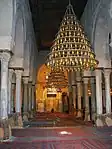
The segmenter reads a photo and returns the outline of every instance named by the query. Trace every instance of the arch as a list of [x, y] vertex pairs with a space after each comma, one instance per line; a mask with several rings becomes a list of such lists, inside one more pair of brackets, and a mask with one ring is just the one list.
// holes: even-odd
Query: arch
[[26, 31], [24, 27], [24, 20], [23, 15], [21, 9], [17, 9], [16, 18], [15, 24], [15, 28], [14, 43], [13, 52], [14, 54], [10, 62], [11, 67], [23, 67], [24, 59], [24, 51], [25, 37]]
[[91, 40], [91, 44], [94, 45], [94, 38], [96, 25], [97, 20], [99, 12], [100, 12], [100, 8], [101, 6], [102, 0], [100, 0], [98, 4], [94, 13], [93, 21], [92, 26]]
[[[97, 9], [97, 12], [95, 16], [93, 24], [93, 28], [91, 36], [93, 45], [93, 49], [95, 50], [96, 57], [99, 61], [99, 67], [110, 68], [110, 64], [109, 49], [108, 40], [107, 42], [108, 36], [108, 23], [107, 18], [109, 19], [111, 18], [108, 18], [108, 9], [109, 3], [104, 3], [106, 2], [102, 1], [102, 4], [100, 0], [99, 7], [99, 9]], [[102, 6], [105, 4], [105, 7]], [[111, 2], [109, 0], [107, 1]], [[105, 13], [106, 11], [107, 13]]]
[[23, 23], [23, 19], [21, 16], [17, 21], [16, 25], [15, 36], [15, 49], [14, 54], [18, 56], [19, 57], [23, 57], [24, 47], [24, 33], [23, 35], [24, 31]]
[[34, 62], [34, 54], [33, 41], [31, 37], [30, 44], [30, 66], [29, 64], [30, 72], [29, 70], [30, 77], [30, 81], [33, 81], [33, 76]]
[[29, 76], [30, 74], [30, 61], [31, 49], [31, 45], [30, 38], [28, 39], [27, 40], [25, 44], [24, 53], [24, 64], [23, 62], [24, 71], [23, 76]]

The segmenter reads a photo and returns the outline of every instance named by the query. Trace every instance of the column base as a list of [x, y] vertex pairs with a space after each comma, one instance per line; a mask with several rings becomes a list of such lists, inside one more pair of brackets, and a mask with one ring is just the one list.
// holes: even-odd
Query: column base
[[82, 118], [82, 111], [81, 110], [77, 110], [77, 114], [76, 118]]
[[90, 121], [90, 113], [87, 111], [85, 111], [84, 121]]
[[34, 118], [34, 113], [35, 112], [31, 111], [29, 113], [29, 118], [32, 118], [30, 119]]
[[112, 114], [101, 114], [103, 115], [98, 115], [96, 119], [96, 126], [101, 127], [106, 126], [110, 127], [108, 126], [112, 126]]
[[14, 114], [8, 117], [10, 118], [8, 119], [10, 127], [13, 128], [15, 128], [16, 124], [15, 126], [15, 115]]
[[96, 122], [95, 121], [96, 117], [96, 113], [94, 112], [92, 112], [92, 121]]
[[0, 119], [0, 140], [5, 140], [9, 139], [9, 138], [11, 135], [11, 127], [10, 127], [8, 119]]
[[110, 114], [106, 114], [105, 117], [105, 122], [107, 126], [112, 126], [112, 113]]
[[77, 111], [74, 107], [73, 115], [76, 116], [77, 115]]
[[15, 121], [16, 127], [22, 128], [23, 127], [23, 123], [21, 113], [16, 113], [16, 120]]
[[23, 120], [24, 122], [28, 122], [29, 113], [28, 112], [24, 112], [23, 115]]

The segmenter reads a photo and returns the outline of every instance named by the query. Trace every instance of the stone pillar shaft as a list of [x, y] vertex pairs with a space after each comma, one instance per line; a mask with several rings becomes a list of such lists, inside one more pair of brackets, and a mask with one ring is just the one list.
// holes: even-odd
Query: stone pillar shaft
[[16, 70], [15, 69], [16, 77], [16, 109], [15, 107], [16, 113], [21, 113], [21, 81], [23, 70], [18, 70], [20, 69]]
[[73, 101], [74, 109], [76, 109], [76, 91], [77, 93], [76, 88], [76, 79], [75, 72], [72, 72], [72, 78], [71, 76], [72, 80], [72, 89]]
[[81, 105], [82, 101], [81, 103], [82, 91], [82, 87], [81, 80], [81, 76], [80, 72], [77, 72], [76, 74], [77, 88], [77, 99], [78, 109], [78, 113], [77, 117], [81, 117], [82, 116], [81, 111], [82, 106]]
[[23, 110], [24, 112], [28, 112], [29, 107], [28, 106], [28, 81], [29, 77], [23, 77], [23, 85], [24, 83], [23, 87], [24, 85], [23, 91], [24, 89], [23, 96]]
[[72, 94], [72, 90], [71, 77], [71, 70], [68, 74], [68, 81], [69, 85], [68, 89], [69, 95], [69, 112], [72, 112], [72, 107], [73, 101]]
[[31, 111], [32, 103], [32, 82], [29, 82], [28, 85], [28, 110]]
[[5, 52], [3, 54], [2, 52], [0, 56], [1, 60], [1, 93], [0, 108], [0, 115], [1, 119], [6, 119], [8, 116], [8, 65], [10, 57], [10, 54]]
[[96, 103], [97, 111], [97, 115], [101, 115], [102, 113], [102, 84], [101, 86], [102, 79], [102, 75], [101, 70], [96, 70]]
[[77, 101], [78, 99], [78, 115], [76, 116], [81, 117], [81, 93], [82, 95], [81, 86], [81, 82], [77, 82], [77, 92], [78, 96], [77, 94], [78, 98]]
[[13, 111], [15, 107], [15, 95], [16, 83], [12, 83], [12, 94], [11, 107], [11, 111]]
[[34, 95], [35, 89], [35, 85], [32, 85], [32, 109], [34, 109], [35, 105], [34, 106], [35, 102], [35, 98]]
[[88, 78], [83, 78], [84, 82], [84, 93], [85, 107], [85, 121], [89, 121], [90, 119], [90, 113], [89, 108], [89, 104], [88, 91]]
[[95, 78], [91, 78], [90, 80], [91, 86], [91, 99], [92, 113], [92, 120], [95, 120], [96, 108], [96, 95], [95, 82]]
[[106, 113], [109, 114], [111, 113], [111, 103], [110, 90], [110, 70], [106, 69], [108, 70], [104, 70], [105, 84], [106, 100]]
[[14, 70], [13, 69], [9, 69], [9, 74], [8, 87], [8, 114], [11, 114], [13, 111], [11, 106], [12, 102], [12, 76], [14, 72]]

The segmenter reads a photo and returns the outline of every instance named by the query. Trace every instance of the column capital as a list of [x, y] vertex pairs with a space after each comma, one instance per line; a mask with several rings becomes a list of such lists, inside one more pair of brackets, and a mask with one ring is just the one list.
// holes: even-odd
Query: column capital
[[10, 59], [12, 55], [12, 52], [8, 50], [0, 50], [0, 58], [2, 61], [9, 62]]
[[90, 77], [91, 75], [91, 71], [87, 70], [89, 71], [84, 71], [83, 75], [85, 76], [83, 77], [88, 77], [86, 76]]
[[24, 84], [28, 84], [29, 78], [29, 76], [24, 76], [22, 77], [23, 81]]
[[15, 69], [16, 78], [21, 78], [23, 73], [23, 69]]
[[95, 77], [91, 77], [90, 80], [91, 84], [95, 84]]
[[88, 84], [88, 82], [89, 78], [87, 77], [83, 77], [83, 80], [84, 84]]
[[35, 86], [37, 85], [33, 83], [32, 86], [36, 87]]
[[104, 71], [104, 76], [107, 77], [111, 76], [110, 75], [111, 71], [110, 69], [104, 69], [103, 73]]
[[8, 71], [9, 69], [9, 77], [10, 81], [12, 81], [12, 77], [14, 72], [14, 70], [9, 68]]
[[95, 72], [95, 76], [98, 77], [98, 75], [100, 80], [102, 77], [103, 70], [101, 69], [96, 69]]
[[31, 84], [32, 86], [32, 81], [29, 81], [28, 79], [28, 84]]

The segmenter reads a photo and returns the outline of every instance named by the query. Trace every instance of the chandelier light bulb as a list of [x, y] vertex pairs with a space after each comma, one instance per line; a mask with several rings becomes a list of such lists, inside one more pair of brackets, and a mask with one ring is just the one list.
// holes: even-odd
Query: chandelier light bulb
[[93, 70], [97, 67], [98, 63], [99, 62], [95, 59], [95, 55], [92, 49], [91, 45], [84, 32], [84, 30], [80, 23], [77, 19], [72, 6], [70, 3], [67, 8], [59, 30], [51, 48], [51, 52], [49, 54], [47, 58], [47, 66], [50, 67], [55, 70], [56, 69], [63, 70], [63, 69], [68, 71], [72, 70], [77, 71], [91, 70], [91, 69]]

